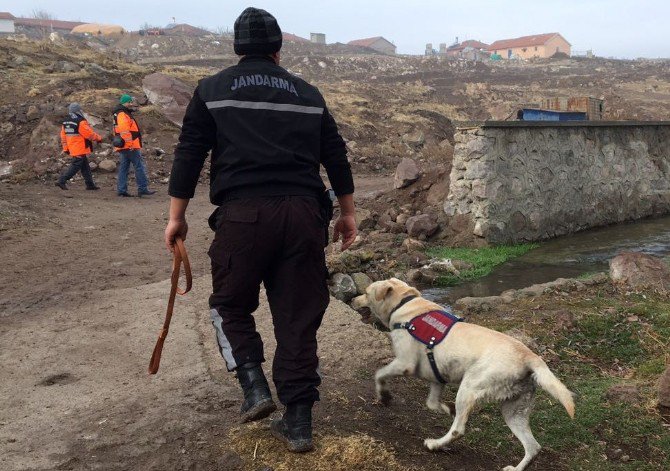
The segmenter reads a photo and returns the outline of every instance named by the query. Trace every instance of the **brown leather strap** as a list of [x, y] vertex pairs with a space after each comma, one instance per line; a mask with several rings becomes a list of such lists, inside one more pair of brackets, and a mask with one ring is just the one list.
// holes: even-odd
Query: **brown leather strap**
[[[148, 370], [149, 374], [156, 374], [159, 368], [163, 345], [168, 333], [174, 307], [176, 295], [184, 295], [190, 291], [192, 287], [192, 274], [187, 253], [182, 238], [176, 237], [173, 256], [173, 266], [171, 278], [171, 287], [165, 320], [152, 354]], [[186, 287], [182, 291], [178, 286], [181, 266], [183, 263], [186, 282]]]

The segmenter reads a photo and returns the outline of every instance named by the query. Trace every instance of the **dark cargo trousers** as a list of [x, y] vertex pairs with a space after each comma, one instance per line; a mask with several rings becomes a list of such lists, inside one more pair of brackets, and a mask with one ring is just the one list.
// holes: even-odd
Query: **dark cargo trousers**
[[324, 249], [327, 228], [317, 199], [305, 196], [287, 196], [231, 200], [223, 204], [209, 221], [217, 230], [209, 251], [212, 267], [213, 293], [210, 298], [211, 315], [221, 353], [230, 372], [243, 363], [264, 362], [263, 343], [257, 331], [252, 313], [258, 308], [260, 284], [264, 284], [272, 315], [277, 346], [272, 369], [274, 381], [280, 401], [284, 404], [300, 401], [314, 401], [319, 399], [318, 387], [321, 382], [318, 367], [316, 334], [329, 301]]
[[85, 182], [86, 188], [91, 188], [95, 187], [87, 155], [79, 157], [70, 157], [70, 164], [62, 173], [58, 180], [59, 184], [64, 184], [80, 171]]

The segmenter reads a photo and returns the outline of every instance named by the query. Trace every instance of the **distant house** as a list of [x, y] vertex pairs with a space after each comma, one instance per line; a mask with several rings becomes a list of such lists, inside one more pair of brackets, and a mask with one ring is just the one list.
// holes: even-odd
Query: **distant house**
[[311, 42], [307, 39], [290, 33], [284, 32], [282, 33], [283, 39], [283, 41], [290, 42], [307, 43]]
[[558, 53], [562, 53], [569, 56], [571, 52], [571, 45], [563, 36], [558, 33], [543, 34], [496, 41], [487, 48], [489, 52], [500, 56], [505, 59], [517, 57], [526, 59], [538, 57], [539, 58], [548, 58]]
[[481, 50], [488, 50], [489, 45], [479, 41], [475, 40], [467, 40], [462, 42], [454, 44], [446, 48], [445, 55], [452, 57], [461, 57], [464, 50], [468, 49]]
[[323, 33], [311, 33], [310, 36], [310, 40], [312, 43], [321, 44], [326, 44], [326, 35]]
[[41, 34], [55, 32], [67, 34], [69, 33], [77, 26], [85, 24], [84, 22], [79, 22], [65, 21], [46, 19], [24, 18], [15, 18], [14, 22], [17, 32], [29, 34], [33, 33], [37, 33]]
[[15, 22], [14, 24], [15, 17], [11, 13], [5, 12], [0, 12], [0, 33], [15, 33]]
[[354, 46], [369, 48], [381, 53], [386, 54], [392, 55], [396, 54], [396, 47], [394, 44], [382, 37], [372, 37], [374, 38], [369, 38], [350, 41], [348, 44]]

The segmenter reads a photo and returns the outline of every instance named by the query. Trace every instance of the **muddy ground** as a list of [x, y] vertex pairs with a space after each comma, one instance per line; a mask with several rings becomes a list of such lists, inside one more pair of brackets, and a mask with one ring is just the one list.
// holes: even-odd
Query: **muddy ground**
[[[179, 302], [159, 375], [146, 375], [148, 360], [164, 314], [171, 258], [161, 243], [167, 213], [166, 179], [179, 130], [149, 104], [138, 114], [146, 134], [149, 171], [159, 194], [149, 198], [121, 199], [115, 196], [113, 175], [95, 172], [101, 192], [85, 192], [80, 178], [65, 193], [52, 185], [60, 167], [56, 129], [65, 104], [76, 99], [100, 120], [100, 129], [109, 129], [109, 110], [122, 90], [141, 96], [141, 79], [148, 73], [162, 70], [194, 86], [196, 79], [232, 62], [232, 58], [161, 57], [160, 65], [142, 64], [84, 47], [3, 40], [0, 44], [0, 148], [0, 165], [19, 169], [0, 183], [0, 340], [0, 470], [105, 469], [281, 470], [494, 469], [517, 462], [522, 452], [508, 432], [487, 441], [463, 440], [444, 453], [427, 453], [421, 445], [423, 439], [445, 433], [450, 421], [424, 409], [427, 386], [407, 379], [395, 382], [396, 400], [388, 409], [374, 402], [372, 374], [390, 358], [391, 349], [384, 334], [361, 322], [357, 313], [333, 300], [319, 335], [323, 374], [322, 401], [316, 409], [317, 451], [305, 457], [286, 456], [269, 436], [266, 423], [240, 427], [235, 423], [240, 397], [234, 378], [223, 371], [209, 323], [206, 249], [211, 236], [205, 221], [211, 210], [203, 184], [189, 209], [190, 234], [187, 243], [196, 280], [194, 291]], [[572, 60], [490, 65], [406, 57], [393, 58], [296, 49], [285, 57], [287, 67], [320, 85], [349, 145], [359, 204], [377, 213], [408, 204], [415, 209], [441, 212], [439, 197], [430, 202], [429, 188], [390, 192], [393, 170], [402, 157], [413, 157], [423, 169], [435, 169], [448, 176], [452, 120], [505, 118], [516, 105], [552, 95], [589, 95], [607, 98], [608, 119], [667, 119], [670, 108], [668, 61]], [[573, 469], [568, 448], [546, 448], [530, 470]], [[273, 347], [268, 307], [264, 302], [257, 313], [270, 358]], [[472, 437], [488, 436], [488, 421], [473, 425]], [[631, 464], [644, 463], [644, 453], [656, 449], [640, 447]], [[96, 149], [95, 161], [112, 156], [108, 149]], [[75, 72], [62, 71], [63, 61], [76, 65]], [[520, 312], [535, 316], [533, 307], [519, 306]], [[165, 149], [165, 157], [153, 154], [154, 148]], [[494, 327], [496, 319], [481, 319]], [[566, 419], [555, 411], [558, 424]], [[576, 432], [566, 425], [565, 435]]]
[[[185, 298], [180, 298], [159, 374], [152, 378], [145, 370], [165, 310], [171, 259], [161, 243], [167, 205], [164, 186], [155, 197], [123, 199], [114, 196], [112, 179], [101, 179], [99, 192], [84, 191], [82, 182], [74, 182], [67, 193], [45, 184], [0, 185], [1, 214], [0, 255], [5, 262], [0, 273], [0, 397], [0, 468], [8, 470], [62, 469], [261, 469], [264, 462], [272, 462], [272, 443], [265, 425], [238, 428], [236, 421], [240, 395], [233, 377], [223, 371], [209, 324], [207, 301], [209, 286], [206, 248], [211, 236], [205, 222], [211, 207], [202, 188], [189, 207], [190, 230], [187, 242], [196, 279], [194, 291]], [[344, 460], [334, 469], [492, 469], [509, 463], [463, 444], [449, 453], [431, 454], [422, 450], [421, 439], [445, 432], [448, 419], [428, 412], [423, 405], [427, 387], [414, 381], [398, 381], [396, 403], [387, 409], [374, 401], [372, 373], [391, 357], [386, 335], [360, 322], [360, 316], [334, 299], [319, 334], [323, 374], [322, 401], [316, 409], [317, 445], [322, 450], [335, 448], [340, 456], [362, 456], [363, 461], [352, 468]], [[270, 357], [273, 347], [269, 313], [264, 302], [257, 315]], [[256, 461], [236, 446], [251, 436], [257, 441]], [[534, 469], [545, 469], [554, 459], [551, 452], [544, 454]], [[375, 467], [381, 456], [391, 457], [395, 468]], [[370, 186], [360, 185], [362, 194], [373, 194], [381, 183]], [[293, 469], [312, 469], [297, 463]]]

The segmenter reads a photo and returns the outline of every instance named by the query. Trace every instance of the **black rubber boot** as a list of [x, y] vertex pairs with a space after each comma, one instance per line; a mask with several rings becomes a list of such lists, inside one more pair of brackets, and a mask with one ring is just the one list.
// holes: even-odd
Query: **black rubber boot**
[[312, 402], [300, 402], [296, 403], [288, 404], [285, 412], [282, 418], [277, 418], [272, 421], [270, 426], [272, 435], [279, 440], [285, 443], [289, 451], [299, 453], [310, 451], [314, 449], [312, 437]]
[[277, 409], [272, 397], [268, 384], [260, 364], [254, 363], [247, 363], [236, 368], [237, 376], [244, 393], [244, 401], [241, 408], [241, 423], [259, 420], [268, 416]]

